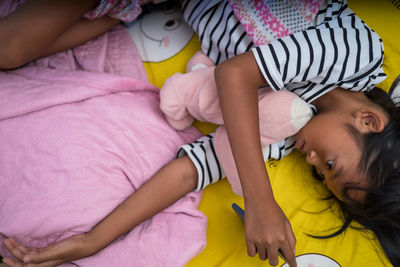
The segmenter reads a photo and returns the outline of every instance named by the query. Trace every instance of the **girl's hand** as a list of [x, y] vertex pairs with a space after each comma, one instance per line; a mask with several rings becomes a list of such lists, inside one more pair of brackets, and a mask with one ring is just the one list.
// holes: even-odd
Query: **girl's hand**
[[10, 252], [19, 262], [15, 262], [12, 260], [7, 258], [3, 258], [3, 262], [12, 267], [20, 267], [24, 266], [31, 267], [37, 266], [38, 267], [50, 267], [59, 265], [66, 262], [86, 257], [92, 254], [87, 244], [84, 233], [79, 235], [76, 235], [66, 239], [43, 248], [35, 248], [23, 246], [11, 238], [7, 238], [4, 242], [5, 245]]
[[274, 200], [272, 201], [246, 205], [245, 222], [246, 239], [248, 254], [253, 257], [258, 252], [260, 259], [264, 260], [268, 258], [271, 265], [274, 266], [279, 263], [278, 256], [278, 250], [280, 249], [283, 253], [290, 267], [296, 267], [297, 265], [295, 257], [295, 248], [296, 240], [288, 220], [278, 204]]

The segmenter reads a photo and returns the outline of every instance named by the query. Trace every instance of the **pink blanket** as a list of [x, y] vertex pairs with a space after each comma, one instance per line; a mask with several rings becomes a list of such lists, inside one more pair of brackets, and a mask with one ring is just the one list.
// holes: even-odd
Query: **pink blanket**
[[[0, 242], [6, 236], [12, 236], [25, 245], [42, 246], [89, 230], [143, 183], [164, 164], [176, 156], [177, 146], [200, 137], [194, 128], [179, 134], [166, 123], [160, 110], [158, 89], [143, 81], [143, 68], [132, 52], [120, 48], [132, 46], [110, 44], [110, 36], [114, 31], [91, 44], [42, 60], [18, 70], [0, 73], [0, 137], [2, 141], [0, 157]], [[202, 193], [190, 193], [175, 204], [140, 225], [95, 255], [72, 263], [81, 266], [182, 266], [205, 247], [206, 217], [197, 209]], [[4, 246], [0, 244], [0, 255], [9, 256]], [[127, 36], [122, 31], [117, 37], [123, 39]], [[139, 72], [130, 72], [130, 68], [137, 68]], [[133, 74], [142, 80], [132, 78]]]

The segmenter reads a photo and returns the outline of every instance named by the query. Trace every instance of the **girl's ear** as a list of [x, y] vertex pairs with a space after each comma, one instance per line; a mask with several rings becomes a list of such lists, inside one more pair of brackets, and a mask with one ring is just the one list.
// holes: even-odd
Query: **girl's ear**
[[355, 112], [355, 127], [362, 133], [374, 132], [377, 133], [382, 131], [385, 127], [387, 121], [387, 117], [385, 116], [384, 112], [380, 110], [370, 109], [361, 109]]

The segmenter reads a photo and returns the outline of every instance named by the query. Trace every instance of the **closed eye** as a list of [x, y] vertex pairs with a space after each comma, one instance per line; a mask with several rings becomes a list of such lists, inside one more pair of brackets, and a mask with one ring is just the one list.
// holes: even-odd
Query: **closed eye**
[[315, 166], [312, 166], [312, 173], [313, 177], [320, 181], [323, 181], [324, 179], [324, 174], [322, 172], [318, 172], [318, 171]]

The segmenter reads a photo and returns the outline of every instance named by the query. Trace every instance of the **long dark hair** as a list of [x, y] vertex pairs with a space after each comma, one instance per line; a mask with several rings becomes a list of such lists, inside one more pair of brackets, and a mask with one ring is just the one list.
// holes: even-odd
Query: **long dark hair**
[[[376, 87], [365, 93], [369, 100], [383, 108], [389, 117], [389, 121], [382, 132], [363, 134], [354, 132], [354, 129], [350, 131], [358, 139], [357, 142], [360, 146], [362, 153], [360, 162], [358, 167], [361, 172], [366, 174], [366, 178], [370, 186], [367, 188], [361, 188], [354, 184], [348, 183], [343, 186], [343, 196], [346, 201], [338, 201], [344, 216], [344, 222], [340, 229], [332, 234], [325, 236], [311, 236], [317, 238], [328, 238], [336, 236], [340, 234], [350, 226], [352, 221], [356, 221], [363, 226], [365, 230], [371, 230], [375, 235], [387, 257], [394, 266], [400, 266], [400, 108], [396, 106], [388, 94]], [[348, 192], [353, 189], [366, 191], [367, 195], [362, 203], [354, 200], [349, 196]], [[313, 172], [315, 177], [319, 177], [317, 173]]]

